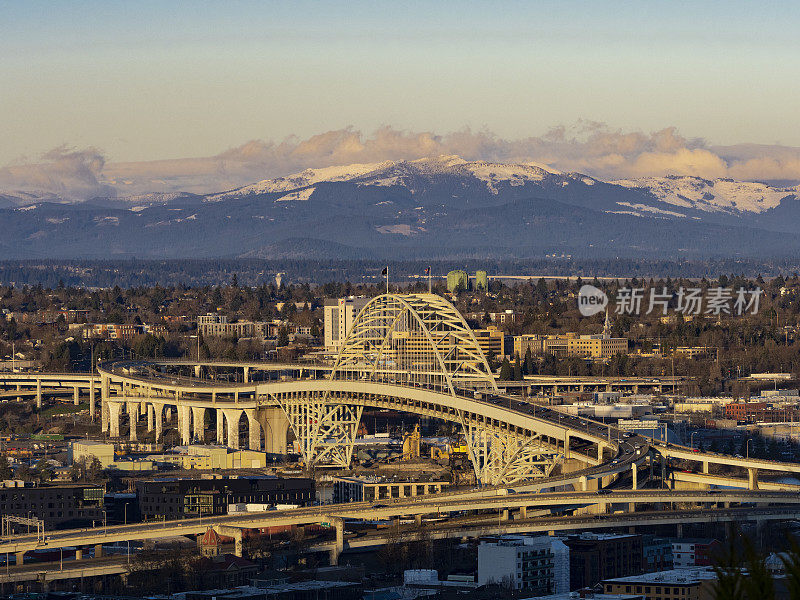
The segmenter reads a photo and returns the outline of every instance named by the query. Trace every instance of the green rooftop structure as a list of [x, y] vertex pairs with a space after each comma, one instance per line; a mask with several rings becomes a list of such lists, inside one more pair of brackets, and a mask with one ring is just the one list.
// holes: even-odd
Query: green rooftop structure
[[484, 291], [488, 290], [488, 276], [486, 271], [481, 270], [477, 271], [476, 270], [474, 288], [477, 291]]
[[448, 273], [447, 278], [447, 288], [450, 293], [468, 289], [468, 276], [466, 272], [462, 270], [453, 270]]

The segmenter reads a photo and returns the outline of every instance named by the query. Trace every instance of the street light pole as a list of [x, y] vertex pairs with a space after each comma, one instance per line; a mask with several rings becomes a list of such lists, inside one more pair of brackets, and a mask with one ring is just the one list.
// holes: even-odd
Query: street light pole
[[751, 441], [751, 438], [747, 438], [746, 445], [746, 458], [749, 459], [749, 445]]

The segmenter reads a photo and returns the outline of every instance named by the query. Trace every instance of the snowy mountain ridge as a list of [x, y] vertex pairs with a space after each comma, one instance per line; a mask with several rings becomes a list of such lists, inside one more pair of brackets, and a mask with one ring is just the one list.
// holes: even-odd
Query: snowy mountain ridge
[[800, 187], [780, 188], [757, 182], [748, 182], [722, 178], [711, 180], [693, 176], [649, 177], [604, 181], [578, 173], [564, 173], [546, 166], [533, 163], [497, 163], [485, 161], [467, 161], [455, 155], [409, 161], [389, 161], [309, 169], [287, 176], [264, 180], [240, 188], [206, 196], [206, 201], [213, 202], [262, 194], [285, 193], [281, 200], [308, 200], [314, 192], [313, 185], [325, 182], [348, 182], [363, 186], [391, 187], [396, 186], [408, 187], [413, 193], [415, 177], [430, 181], [442, 176], [458, 177], [480, 182], [493, 194], [498, 194], [501, 185], [516, 187], [547, 184], [565, 187], [576, 181], [587, 186], [603, 183], [631, 190], [640, 190], [651, 195], [655, 205], [631, 207], [629, 203], [620, 200], [620, 211], [629, 212], [633, 207], [640, 216], [658, 216], [685, 217], [683, 213], [670, 209], [675, 207], [713, 213], [737, 214], [748, 213], [759, 214], [780, 205], [782, 200], [800, 196]]

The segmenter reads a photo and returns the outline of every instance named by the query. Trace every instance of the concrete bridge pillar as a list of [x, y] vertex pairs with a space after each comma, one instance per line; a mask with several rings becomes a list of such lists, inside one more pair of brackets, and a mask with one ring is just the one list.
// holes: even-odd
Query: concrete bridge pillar
[[588, 484], [588, 480], [586, 476], [582, 475], [579, 479], [579, 489], [584, 492], [587, 491]]
[[23, 564], [24, 562], [24, 557], [25, 551], [20, 551], [22, 552], [17, 552], [14, 554], [15, 558], [15, 564], [18, 566]]
[[753, 490], [759, 490], [758, 472], [757, 468], [750, 467], [748, 470], [748, 489]]
[[95, 545], [94, 554], [94, 558], [99, 558], [103, 556], [103, 545], [101, 544], [97, 544]]
[[90, 420], [93, 421], [95, 420], [96, 406], [96, 393], [95, 389], [94, 380], [92, 380], [90, 384], [89, 391], [89, 402]]
[[108, 411], [109, 436], [113, 438], [118, 438], [120, 435], [120, 415], [122, 404], [117, 402], [106, 402], [105, 405]]
[[162, 439], [163, 424], [163, 406], [159, 404], [152, 405], [155, 419], [155, 441], [158, 442]]
[[42, 394], [41, 379], [36, 379], [36, 403], [37, 409], [41, 409], [42, 405]]
[[637, 490], [638, 488], [638, 467], [636, 463], [632, 463], [631, 465], [632, 471], [632, 490]]
[[108, 432], [109, 424], [109, 419], [108, 402], [110, 394], [110, 382], [107, 376], [103, 375], [101, 378], [101, 432]]
[[520, 507], [519, 508], [519, 520], [523, 520], [527, 519], [527, 507], [523, 506], [522, 506]]
[[261, 450], [261, 427], [255, 416], [255, 409], [245, 409], [244, 411], [248, 421], [248, 430], [249, 434], [248, 447], [251, 450]]
[[178, 426], [182, 445], [188, 445], [191, 443], [191, 411], [190, 407], [184, 406], [177, 406], [178, 422]]
[[239, 439], [239, 421], [243, 411], [238, 409], [226, 409], [223, 411], [227, 427], [227, 446], [238, 450], [240, 446]]
[[250, 367], [244, 365], [243, 370], [243, 381], [244, 383], [248, 383], [250, 379], [249, 376], [250, 371]]
[[201, 443], [205, 442], [205, 407], [192, 407], [191, 409], [193, 420], [193, 439], [197, 440]]
[[676, 530], [676, 537], [678, 538], [682, 538], [683, 536], [683, 524], [681, 523], [677, 523]]
[[240, 528], [222, 525], [216, 525], [212, 528], [220, 535], [233, 538], [235, 542], [235, 556], [239, 557], [243, 557], [243, 530]]
[[279, 407], [268, 407], [262, 410], [264, 434], [265, 434], [265, 446], [264, 450], [269, 453], [285, 455], [287, 451], [286, 439], [290, 424], [283, 409]]
[[709, 461], [703, 461], [702, 464], [702, 473], [707, 474], [709, 473]]
[[128, 402], [126, 407], [126, 411], [129, 417], [129, 429], [130, 441], [134, 442], [138, 440], [137, 435], [137, 428], [136, 430], [139, 414], [139, 408], [138, 403], [134, 402]]
[[154, 407], [151, 403], [147, 405], [147, 431], [152, 432], [154, 428]]
[[201, 376], [201, 369], [202, 369], [201, 365], [195, 365], [194, 370], [195, 379], [196, 378], [200, 378]]
[[165, 421], [170, 424], [172, 417], [172, 407], [166, 407], [165, 410]]
[[601, 461], [603, 460], [603, 453], [605, 446], [606, 445], [602, 443], [598, 443], [597, 446], [597, 459]]
[[[22, 390], [22, 384], [18, 383], [17, 385], [16, 383], [16, 391], [21, 392]], [[22, 397], [20, 396], [17, 397], [17, 402], [22, 402]]]
[[564, 457], [567, 461], [570, 457], [570, 436], [568, 431], [565, 431], [564, 448]]
[[75, 561], [82, 560], [83, 556], [83, 552], [81, 548], [76, 548], [75, 553]]
[[335, 546], [330, 552], [330, 562], [331, 566], [338, 565], [339, 558], [344, 549], [344, 519], [337, 517], [329, 517], [326, 521], [335, 527], [336, 536], [335, 537]]
[[224, 415], [222, 409], [216, 409], [216, 444], [220, 445], [224, 444]]

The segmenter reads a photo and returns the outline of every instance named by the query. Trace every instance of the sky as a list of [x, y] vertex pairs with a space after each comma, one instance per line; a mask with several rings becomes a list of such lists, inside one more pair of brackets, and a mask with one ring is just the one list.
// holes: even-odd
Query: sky
[[282, 2], [153, 2], [0, 0], [0, 168], [43, 163], [76, 151], [93, 155], [88, 168], [100, 172], [114, 164], [211, 157], [242, 148], [252, 140], [264, 144], [299, 143], [329, 132], [356, 131], [362, 143], [387, 128], [410, 135], [450, 136], [467, 131], [511, 142], [547, 136], [561, 126], [574, 133], [576, 143], [586, 142], [587, 131], [650, 136], [673, 127], [687, 142], [685, 151], [750, 143], [800, 148], [800, 119], [796, 118], [800, 84], [800, 2], [567, 1], [483, 2], [460, 1]]

